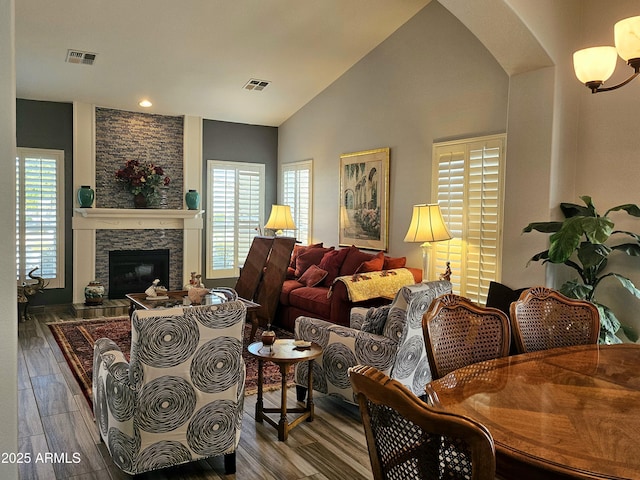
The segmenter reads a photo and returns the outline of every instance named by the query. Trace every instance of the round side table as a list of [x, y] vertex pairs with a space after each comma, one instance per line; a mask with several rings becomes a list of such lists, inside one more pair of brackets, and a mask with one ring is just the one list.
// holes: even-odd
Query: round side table
[[[258, 389], [255, 416], [257, 422], [265, 421], [277, 429], [279, 441], [286, 441], [290, 430], [304, 420], [312, 421], [314, 417], [314, 408], [312, 396], [312, 383], [313, 361], [323, 353], [320, 345], [313, 343], [308, 347], [301, 348], [296, 346], [293, 339], [279, 339], [270, 347], [265, 345], [261, 342], [254, 342], [248, 346], [248, 353], [258, 359]], [[308, 393], [305, 407], [300, 407], [287, 409], [287, 375], [292, 364], [308, 360]], [[270, 361], [278, 365], [282, 377], [281, 394], [281, 403], [280, 408], [264, 408], [263, 399], [263, 367], [264, 361]], [[287, 412], [301, 414], [290, 423], [287, 418]], [[267, 415], [269, 413], [280, 413], [280, 418], [278, 423]]]

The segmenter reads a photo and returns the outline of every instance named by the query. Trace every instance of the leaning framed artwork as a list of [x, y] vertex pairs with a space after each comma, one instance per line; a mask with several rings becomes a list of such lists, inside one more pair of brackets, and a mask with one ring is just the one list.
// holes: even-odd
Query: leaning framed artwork
[[389, 147], [371, 150], [344, 154], [340, 156], [340, 194], [339, 229], [339, 245], [344, 246], [354, 245], [359, 248], [387, 251], [388, 247], [389, 174]]

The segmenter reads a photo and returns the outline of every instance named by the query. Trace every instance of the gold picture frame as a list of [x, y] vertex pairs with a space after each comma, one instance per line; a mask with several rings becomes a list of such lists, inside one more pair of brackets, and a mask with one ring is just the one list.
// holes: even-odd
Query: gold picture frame
[[389, 176], [389, 148], [380, 148], [372, 150], [342, 154], [340, 160], [339, 246], [346, 246], [354, 245], [359, 248], [387, 251], [388, 247]]

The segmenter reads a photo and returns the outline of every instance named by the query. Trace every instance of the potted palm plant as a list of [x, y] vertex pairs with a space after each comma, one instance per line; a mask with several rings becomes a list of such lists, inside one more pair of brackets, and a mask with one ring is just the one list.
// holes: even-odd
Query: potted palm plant
[[[614, 222], [608, 217], [609, 213], [622, 210], [635, 217], [640, 217], [640, 208], [633, 204], [625, 204], [610, 208], [602, 215], [598, 214], [589, 196], [581, 196], [585, 206], [569, 203], [561, 203], [560, 207], [565, 217], [564, 221], [537, 222], [531, 223], [523, 229], [524, 233], [535, 231], [551, 234], [549, 240], [549, 249], [535, 255], [528, 261], [541, 261], [567, 265], [576, 271], [579, 277], [565, 282], [559, 290], [568, 297], [587, 300], [595, 304], [599, 310], [601, 323], [600, 343], [619, 343], [620, 339], [615, 335], [621, 327], [628, 339], [635, 342], [638, 338], [637, 333], [630, 328], [621, 324], [611, 309], [596, 300], [596, 290], [603, 280], [610, 278], [617, 280], [623, 287], [640, 300], [640, 292], [631, 280], [615, 272], [606, 272], [608, 257], [615, 252], [623, 253], [632, 256], [640, 256], [640, 235], [628, 231], [614, 230]], [[614, 245], [606, 245], [613, 236], [626, 237], [627, 241]]]

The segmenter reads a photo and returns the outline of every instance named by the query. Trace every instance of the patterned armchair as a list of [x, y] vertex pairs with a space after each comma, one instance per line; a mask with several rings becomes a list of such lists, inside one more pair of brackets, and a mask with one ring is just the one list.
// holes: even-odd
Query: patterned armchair
[[[318, 343], [323, 347], [323, 354], [313, 364], [313, 389], [324, 393], [338, 396], [351, 403], [357, 403], [351, 385], [348, 373], [349, 368], [359, 364], [372, 366], [401, 383], [418, 395], [424, 395], [424, 387], [431, 379], [422, 330], [422, 316], [435, 298], [446, 293], [451, 293], [451, 283], [447, 281], [434, 281], [401, 287], [390, 306], [366, 309], [356, 307], [351, 310], [350, 327], [341, 326], [321, 320], [303, 316], [296, 319], [295, 328], [295, 338]], [[298, 400], [304, 400], [308, 376], [308, 366], [305, 362], [296, 364], [295, 375]]]
[[226, 473], [235, 473], [235, 453], [240, 437], [244, 403], [245, 365], [242, 356], [242, 345], [246, 308], [243, 302], [231, 301], [225, 304], [161, 310], [136, 310], [132, 317], [131, 359], [129, 363], [114, 342], [106, 338], [99, 339], [94, 345], [93, 397], [94, 413], [99, 432], [117, 466], [126, 473], [135, 474], [224, 454]]

